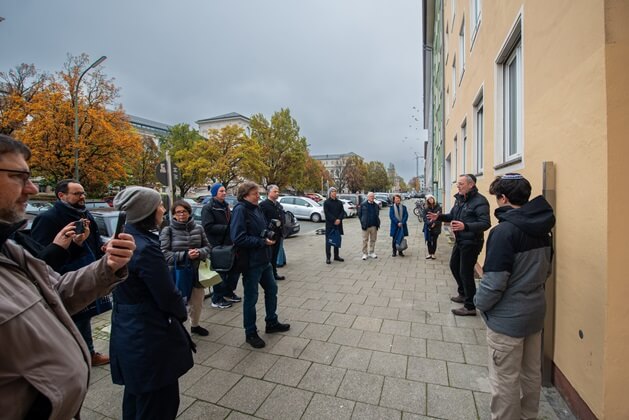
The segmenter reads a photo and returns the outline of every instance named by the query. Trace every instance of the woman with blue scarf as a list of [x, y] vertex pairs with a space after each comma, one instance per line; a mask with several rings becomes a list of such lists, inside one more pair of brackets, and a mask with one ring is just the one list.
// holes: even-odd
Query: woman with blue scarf
[[408, 234], [407, 222], [408, 218], [408, 212], [406, 206], [401, 204], [401, 196], [398, 194], [394, 194], [394, 204], [390, 207], [389, 216], [391, 221], [390, 234], [392, 238], [392, 257], [396, 257], [398, 252], [401, 257], [404, 257], [403, 249], [398, 251], [398, 246]]

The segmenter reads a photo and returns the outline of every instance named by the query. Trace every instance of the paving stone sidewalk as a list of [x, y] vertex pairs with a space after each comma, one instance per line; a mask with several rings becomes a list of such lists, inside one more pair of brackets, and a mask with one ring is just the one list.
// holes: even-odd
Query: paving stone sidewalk
[[[180, 379], [181, 401], [179, 419], [392, 419], [415, 420], [432, 418], [445, 419], [488, 419], [490, 399], [487, 376], [487, 353], [484, 325], [479, 317], [454, 317], [449, 310], [458, 306], [448, 300], [457, 288], [447, 265], [451, 248], [445, 235], [441, 235], [436, 260], [426, 260], [421, 225], [413, 215], [409, 220], [409, 246], [405, 257], [391, 257], [388, 209], [380, 211], [382, 223], [376, 246], [377, 259], [362, 261], [360, 225], [357, 219], [346, 220], [341, 255], [346, 261], [325, 265], [324, 237], [309, 233], [286, 240], [287, 266], [279, 270], [288, 280], [279, 282], [278, 313], [281, 321], [291, 323], [291, 330], [285, 334], [261, 335], [268, 346], [256, 351], [244, 342], [241, 303], [222, 310], [211, 308], [207, 300], [201, 324], [211, 332], [208, 337], [193, 337], [198, 346], [193, 369]], [[112, 384], [108, 366], [93, 368], [90, 389], [81, 414], [83, 419], [121, 419], [122, 387]], [[563, 402], [551, 388], [543, 392], [540, 410], [540, 419], [573, 419]], [[93, 320], [97, 350], [108, 353], [108, 314]], [[261, 292], [258, 307], [258, 328], [264, 332], [263, 296]], [[413, 203], [406, 202], [411, 211]]]

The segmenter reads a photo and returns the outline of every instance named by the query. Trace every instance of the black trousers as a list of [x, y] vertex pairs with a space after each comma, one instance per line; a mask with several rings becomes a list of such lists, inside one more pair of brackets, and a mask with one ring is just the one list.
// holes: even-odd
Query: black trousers
[[282, 240], [281, 236], [272, 247], [272, 260], [271, 262], [274, 276], [276, 277], [278, 276], [277, 269], [277, 259], [281, 245]]
[[166, 386], [148, 393], [134, 394], [128, 391], [128, 387], [124, 387], [123, 402], [123, 420], [130, 420], [159, 419], [166, 420], [175, 419], [179, 406], [180, 400], [178, 379], [175, 382]]
[[331, 259], [331, 248], [334, 248], [334, 257], [337, 258], [339, 257], [339, 249], [338, 247], [334, 247], [330, 244], [328, 234], [326, 231], [325, 238], [325, 245], [326, 257], [327, 259]]
[[438, 234], [436, 235], [430, 234], [429, 237], [428, 241], [426, 241], [428, 252], [428, 254], [433, 255], [436, 253], [437, 246]]
[[457, 241], [453, 248], [450, 263], [450, 268], [458, 286], [458, 294], [465, 297], [464, 306], [468, 309], [476, 309], [473, 301], [476, 291], [476, 286], [474, 278], [474, 267], [477, 261], [478, 256], [483, 246], [483, 242], [478, 242], [462, 243]]

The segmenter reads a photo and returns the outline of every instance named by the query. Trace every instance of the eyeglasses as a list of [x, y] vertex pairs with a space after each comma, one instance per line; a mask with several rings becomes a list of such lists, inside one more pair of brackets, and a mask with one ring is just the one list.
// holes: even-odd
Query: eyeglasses
[[188, 211], [186, 210], [179, 210], [174, 212], [176, 213], [174, 214], [188, 214]]
[[6, 172], [13, 175], [11, 175], [11, 176], [18, 179], [23, 185], [24, 186], [26, 186], [29, 181], [31, 177], [31, 171], [29, 170], [24, 170], [8, 169], [0, 168], [0, 172]]
[[66, 193], [68, 195], [72, 195], [78, 197], [82, 196], [86, 196], [86, 193], [83, 191], [78, 192]]

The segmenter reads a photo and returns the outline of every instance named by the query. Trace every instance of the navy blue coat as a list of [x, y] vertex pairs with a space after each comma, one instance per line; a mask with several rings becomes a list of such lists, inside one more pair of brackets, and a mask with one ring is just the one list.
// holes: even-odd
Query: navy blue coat
[[266, 245], [265, 239], [260, 236], [263, 230], [269, 228], [263, 212], [259, 207], [243, 199], [237, 203], [232, 212], [232, 217], [230, 223], [230, 236], [232, 241], [237, 248], [238, 261], [239, 269], [244, 270], [270, 263], [272, 256], [272, 251], [270, 246]]
[[120, 284], [113, 290], [114, 300], [110, 346], [111, 372], [113, 383], [127, 386], [132, 393], [146, 393], [174, 383], [193, 366], [190, 337], [182, 324], [187, 318], [187, 311], [181, 295], [175, 286], [168, 269], [164, 256], [161, 251], [158, 237], [152, 233], [140, 230], [132, 224], [126, 224], [124, 230], [135, 238], [136, 249], [128, 266], [129, 273], [127, 281]]
[[[395, 216], [394, 208], [395, 204], [390, 207], [389, 213], [390, 221], [391, 219], [390, 236], [392, 237], [396, 234], [397, 226], [398, 221]], [[409, 235], [407, 225], [408, 216], [408, 212], [406, 206], [402, 204], [399, 205], [402, 207], [402, 213], [403, 233], [404, 237]]]

